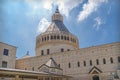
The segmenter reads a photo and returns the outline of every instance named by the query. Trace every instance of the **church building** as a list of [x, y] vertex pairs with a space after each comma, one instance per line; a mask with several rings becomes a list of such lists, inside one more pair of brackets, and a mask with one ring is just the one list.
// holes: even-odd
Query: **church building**
[[63, 16], [60, 13], [58, 8], [52, 16], [52, 21], [46, 31], [38, 35], [36, 38], [35, 56], [32, 57], [27, 54], [22, 58], [16, 60], [16, 49], [18, 49], [14, 46], [9, 45], [5, 43], [0, 42], [0, 80], [8, 79], [9, 78], [13, 79], [14, 78], [17, 80], [120, 80], [120, 42], [117, 42], [95, 46], [84, 48], [79, 48], [79, 43], [80, 43], [77, 37], [68, 30], [64, 24], [63, 20]]

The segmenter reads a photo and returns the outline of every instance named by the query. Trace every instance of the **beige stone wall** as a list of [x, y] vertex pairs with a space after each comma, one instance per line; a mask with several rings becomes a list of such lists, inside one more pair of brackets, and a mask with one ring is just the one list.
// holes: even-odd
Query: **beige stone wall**
[[[13, 46], [3, 43], [0, 42], [0, 67], [2, 67], [2, 61], [6, 61], [7, 63], [7, 68], [15, 68], [16, 54], [16, 48], [17, 47]], [[9, 51], [8, 56], [4, 55], [3, 56], [4, 49], [8, 49]]]
[[[61, 52], [62, 47], [64, 50], [65, 51], [67, 51], [67, 49], [71, 50], [75, 50], [75, 47], [70, 45], [66, 44], [54, 43], [56, 44], [51, 44], [45, 45], [37, 49], [36, 52], [37, 53], [36, 56], [42, 55], [41, 54], [42, 49], [44, 51], [44, 55], [47, 55], [47, 49], [51, 50], [50, 51], [50, 54]], [[59, 45], [59, 46], [58, 47], [58, 45]]]
[[[33, 57], [29, 58], [20, 59], [16, 61], [16, 68], [23, 69], [27, 68], [28, 70], [32, 70], [33, 66], [36, 72], [37, 71], [39, 66], [40, 66], [48, 61], [51, 56], [59, 65], [60, 63], [60, 66], [63, 70], [63, 74], [73, 76], [74, 78], [74, 80], [92, 80], [91, 75], [90, 77], [89, 71], [95, 66], [103, 72], [99, 74], [100, 76], [100, 80], [106, 80], [108, 76], [111, 72], [116, 72], [116, 69], [117, 71], [119, 64], [120, 66], [120, 63], [118, 63], [118, 56], [120, 56], [120, 43], [111, 43], [113, 44], [108, 44], [99, 46], [95, 46], [87, 48], [80, 49], [71, 51], [69, 51], [58, 53], [48, 55], [38, 56]], [[106, 60], [106, 64], [103, 64], [103, 58], [107, 59]], [[99, 65], [96, 64], [96, 59], [99, 59]], [[110, 60], [111, 56], [113, 59], [113, 63], [111, 64]], [[68, 63], [70, 62], [71, 64], [71, 68], [68, 68]], [[77, 66], [77, 62], [79, 61], [80, 63], [80, 67]], [[90, 62], [88, 61], [92, 60], [92, 64], [94, 65], [90, 66]], [[86, 61], [86, 66], [83, 65], [83, 61]]]

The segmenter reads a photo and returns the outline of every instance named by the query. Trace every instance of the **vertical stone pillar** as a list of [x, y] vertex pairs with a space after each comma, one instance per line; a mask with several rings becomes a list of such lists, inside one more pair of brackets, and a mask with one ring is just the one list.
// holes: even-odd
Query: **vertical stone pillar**
[[19, 80], [19, 75], [15, 75], [15, 80]]

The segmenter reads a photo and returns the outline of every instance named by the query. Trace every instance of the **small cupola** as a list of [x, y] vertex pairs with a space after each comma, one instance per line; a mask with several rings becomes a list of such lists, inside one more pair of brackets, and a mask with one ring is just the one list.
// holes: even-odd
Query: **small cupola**
[[63, 22], [63, 17], [60, 13], [58, 7], [57, 7], [55, 12], [52, 17], [52, 22], [56, 21], [60, 21]]

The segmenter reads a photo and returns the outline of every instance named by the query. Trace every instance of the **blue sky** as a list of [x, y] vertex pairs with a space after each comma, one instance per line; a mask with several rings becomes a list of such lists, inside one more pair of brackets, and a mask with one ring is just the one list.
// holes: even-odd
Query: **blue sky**
[[33, 56], [35, 55], [35, 44], [36, 36], [41, 33], [44, 32], [50, 23], [52, 14], [55, 12], [56, 6], [57, 5], [59, 6], [59, 10], [62, 15], [63, 15], [64, 19], [64, 23], [70, 32], [74, 34], [78, 37], [80, 47], [83, 48], [93, 46], [110, 43], [115, 42], [120, 42], [120, 10], [120, 0], [73, 0], [75, 1], [69, 0], [0, 0], [0, 42], [8, 43], [17, 47], [17, 57], [19, 58], [23, 57], [29, 50], [30, 55]]

